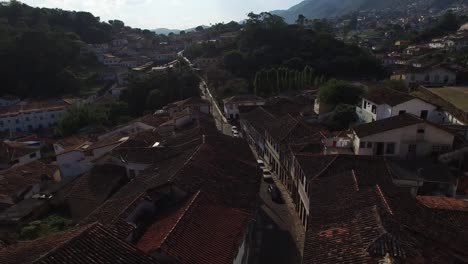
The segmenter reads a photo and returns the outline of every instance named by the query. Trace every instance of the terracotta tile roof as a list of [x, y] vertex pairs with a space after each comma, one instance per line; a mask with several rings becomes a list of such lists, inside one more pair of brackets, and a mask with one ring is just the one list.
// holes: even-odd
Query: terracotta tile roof
[[136, 121], [141, 122], [145, 124], [153, 127], [156, 128], [158, 127], [169, 120], [169, 117], [165, 116], [158, 116], [150, 114], [137, 119]]
[[61, 110], [71, 105], [62, 99], [55, 100], [51, 99], [52, 100], [29, 101], [6, 107], [0, 109], [0, 116], [8, 116], [15, 115], [32, 112], [43, 111]]
[[446, 261], [461, 261], [466, 255], [468, 247], [467, 231], [461, 220], [466, 218], [449, 217], [430, 210], [426, 207], [420, 206], [407, 190], [393, 186], [390, 180], [392, 176], [384, 160], [370, 159], [353, 159], [349, 157], [345, 158], [338, 156], [334, 162], [315, 179], [309, 180], [310, 188], [309, 194], [311, 215], [309, 219], [304, 252], [304, 263], [378, 263], [388, 254], [396, 261], [403, 263], [416, 263], [420, 259], [436, 259], [440, 258]]
[[76, 147], [88, 141], [88, 138], [84, 136], [75, 135], [57, 141], [54, 143], [62, 146], [62, 148], [67, 149]]
[[199, 97], [191, 97], [184, 100], [179, 101], [169, 104], [168, 107], [176, 106], [178, 107], [182, 107], [194, 105], [211, 105], [211, 103], [207, 100], [203, 99]]
[[136, 248], [115, 237], [100, 224], [92, 224], [74, 228], [68, 231], [54, 234], [46, 237], [31, 241], [20, 242], [0, 250], [0, 263], [8, 264], [19, 263], [45, 263], [50, 264], [57, 263], [115, 263], [128, 264], [133, 263], [137, 264], [150, 263], [159, 263], [151, 257], [145, 254]]
[[38, 149], [29, 147], [26, 145], [20, 142], [4, 141], [5, 142], [0, 142], [0, 162], [9, 163], [10, 163], [16, 160], [21, 157], [31, 154], [37, 151], [38, 151]]
[[28, 164], [9, 169], [4, 171], [0, 172], [0, 197], [9, 197], [16, 196], [20, 191], [25, 190], [35, 185], [41, 183], [42, 176], [46, 176], [50, 179], [52, 179], [54, 175], [58, 170], [58, 167], [54, 165], [47, 165], [39, 161], [35, 161]]
[[[81, 207], [81, 211], [86, 211], [89, 213], [99, 206], [114, 193], [120, 188], [128, 182], [125, 167], [109, 164], [104, 165], [99, 165], [95, 167], [89, 172], [80, 177], [72, 183], [70, 190], [66, 193], [66, 199], [69, 201], [73, 201], [73, 206]], [[80, 217], [86, 216], [80, 214]]]
[[201, 195], [190, 206], [174, 228], [168, 235], [161, 247], [164, 252], [175, 259], [177, 263], [192, 264], [202, 264], [209, 263], [216, 264], [233, 263], [243, 239], [248, 223], [252, 218], [250, 214], [238, 209], [225, 207], [212, 202]]
[[189, 193], [193, 193], [201, 189], [206, 193], [213, 196], [217, 200], [229, 207], [244, 208], [252, 209], [256, 204], [257, 196], [261, 179], [261, 173], [251, 152], [248, 146], [244, 141], [222, 135], [217, 136], [206, 136], [205, 141], [199, 148], [195, 154], [181, 170], [171, 178], [160, 178], [164, 182], [169, 181]]
[[139, 202], [142, 197], [146, 195], [146, 191], [168, 182], [160, 178], [169, 178], [179, 171], [183, 165], [195, 152], [196, 148], [191, 148], [182, 151], [171, 158], [158, 162], [146, 170], [139, 176], [123, 187], [115, 194], [106, 201], [81, 222], [81, 224], [87, 224], [99, 221], [118, 237], [122, 239], [126, 239], [132, 229], [128, 224], [126, 219], [133, 209]]
[[267, 127], [272, 123], [276, 121], [276, 117], [275, 117], [264, 109], [263, 107], [257, 107], [252, 110], [248, 112], [244, 113], [241, 114], [241, 119], [246, 121], [250, 123], [253, 128], [259, 133], [263, 135]]
[[352, 129], [360, 138], [376, 134], [382, 133], [388, 131], [405, 127], [418, 124], [424, 123], [426, 122], [422, 119], [410, 114], [404, 114], [396, 116], [380, 120], [370, 123], [358, 125], [353, 127]]
[[392, 107], [414, 99], [416, 98], [408, 94], [391, 89], [380, 87], [372, 86], [368, 86], [368, 90], [366, 95], [363, 97], [368, 100], [377, 104], [386, 104]]
[[436, 196], [417, 196], [417, 200], [425, 206], [432, 209], [444, 210], [448, 210], [459, 211], [468, 212], [468, 201], [453, 198]]
[[223, 100], [224, 104], [235, 103], [245, 102], [249, 102], [253, 101], [256, 102], [260, 101], [260, 102], [264, 101], [264, 99], [260, 97], [253, 95], [237, 95], [239, 96], [235, 96], [227, 98]]
[[194, 201], [198, 196], [200, 192], [199, 192], [194, 195], [179, 205], [173, 207], [168, 210], [168, 212], [164, 212], [157, 216], [156, 220], [145, 232], [141, 238], [137, 241], [137, 247], [141, 250], [147, 253], [159, 249], [166, 240], [171, 231], [175, 228], [178, 223], [185, 214]]

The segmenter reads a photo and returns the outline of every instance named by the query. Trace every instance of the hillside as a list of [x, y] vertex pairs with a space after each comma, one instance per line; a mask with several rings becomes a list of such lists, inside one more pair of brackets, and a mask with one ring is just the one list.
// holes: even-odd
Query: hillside
[[379, 0], [306, 0], [286, 10], [280, 10], [272, 11], [272, 13], [284, 17], [288, 23], [293, 23], [299, 14], [302, 14], [310, 19], [321, 18], [329, 18], [343, 15], [360, 10], [369, 10], [373, 9], [382, 10], [390, 7], [393, 10], [406, 7], [407, 5], [416, 4], [416, 5], [423, 4], [431, 8], [443, 9], [447, 8], [452, 4], [460, 0]]
[[111, 37], [112, 26], [102, 22], [91, 14], [86, 12], [73, 12], [56, 9], [34, 8], [19, 2], [13, 2], [0, 5], [0, 62], [0, 70], [2, 74], [2, 84], [0, 88], [0, 94], [13, 94], [21, 97], [50, 96], [58, 96], [64, 94], [73, 94], [80, 90], [89, 77], [88, 67], [94, 66], [96, 62], [94, 58], [85, 58], [80, 55], [80, 49], [86, 43], [101, 43], [109, 41]]

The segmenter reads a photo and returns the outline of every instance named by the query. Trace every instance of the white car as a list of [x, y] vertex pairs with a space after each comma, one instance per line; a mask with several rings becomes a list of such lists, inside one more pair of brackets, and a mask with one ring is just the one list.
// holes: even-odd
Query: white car
[[272, 180], [272, 176], [271, 172], [267, 169], [263, 169], [263, 179], [266, 181], [270, 181]]
[[238, 138], [240, 137], [240, 135], [238, 131], [233, 131], [233, 137]]
[[264, 170], [266, 168], [265, 164], [263, 160], [257, 160], [257, 163], [260, 169]]

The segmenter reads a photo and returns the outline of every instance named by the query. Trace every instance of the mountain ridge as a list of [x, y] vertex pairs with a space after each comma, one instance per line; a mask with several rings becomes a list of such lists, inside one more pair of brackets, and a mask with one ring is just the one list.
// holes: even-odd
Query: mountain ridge
[[271, 13], [284, 17], [288, 23], [294, 23], [298, 15], [302, 14], [309, 19], [315, 19], [336, 17], [360, 10], [369, 10], [373, 9], [382, 10], [388, 8], [394, 8], [406, 6], [413, 3], [418, 3], [425, 2], [434, 7], [445, 8], [460, 0], [446, 0], [442, 3], [438, 0], [305, 0], [286, 10], [273, 10]]

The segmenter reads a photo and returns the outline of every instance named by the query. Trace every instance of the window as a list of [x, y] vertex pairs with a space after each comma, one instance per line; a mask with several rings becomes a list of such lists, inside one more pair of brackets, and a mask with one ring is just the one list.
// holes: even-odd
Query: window
[[371, 142], [367, 142], [367, 148], [371, 149], [373, 147], [373, 143]]
[[362, 106], [364, 110], [365, 109], [367, 104], [366, 101], [363, 100]]
[[135, 170], [131, 169], [129, 171], [129, 176], [130, 178], [134, 178], [135, 176]]
[[428, 115], [428, 111], [426, 110], [422, 110], [424, 111], [421, 111], [420, 117], [425, 120], [427, 119]]
[[19, 124], [19, 119], [15, 119], [15, 123], [18, 124]]
[[415, 74], [411, 74], [411, 78], [410, 76], [411, 81], [415, 81], [415, 77], [416, 79]]
[[446, 75], [444, 77], [444, 83], [448, 83], [449, 81], [449, 77], [450, 76]]
[[51, 118], [55, 118], [55, 114], [51, 114], [51, 116], [50, 114]]
[[30, 158], [34, 158], [38, 155], [35, 153], [33, 153], [29, 155]]
[[0, 121], [0, 126], [3, 126], [4, 124], [4, 122], [2, 121]]
[[433, 145], [432, 150], [434, 152], [438, 152], [436, 153], [443, 152], [448, 152], [450, 150], [450, 146], [448, 145]]
[[417, 145], [413, 144], [410, 144], [408, 147], [408, 152], [415, 153], [417, 149]]
[[376, 114], [376, 106], [374, 105], [372, 105], [372, 113], [375, 114]]
[[395, 154], [395, 143], [387, 143], [386, 152], [386, 154], [392, 155]]
[[28, 117], [26, 117], [26, 121], [30, 121], [30, 118]]
[[406, 110], [400, 110], [399, 113], [399, 115], [402, 115], [406, 113]]
[[425, 81], [428, 82], [430, 81], [430, 76], [428, 73], [425, 77]]
[[365, 148], [366, 146], [366, 142], [360, 142], [360, 148]]

